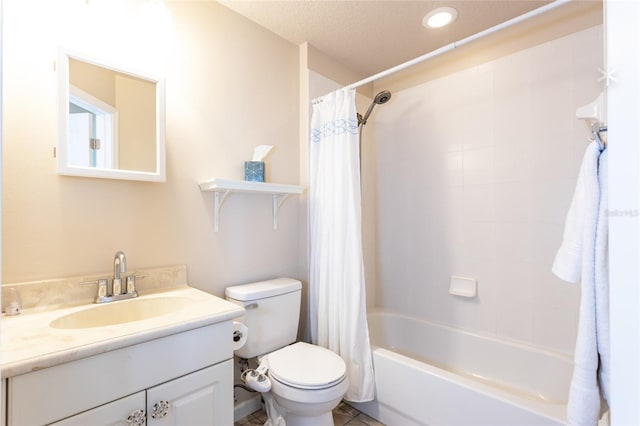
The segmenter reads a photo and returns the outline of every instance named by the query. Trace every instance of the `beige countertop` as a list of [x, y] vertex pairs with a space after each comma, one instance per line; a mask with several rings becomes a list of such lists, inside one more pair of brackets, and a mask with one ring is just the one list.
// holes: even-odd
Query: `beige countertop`
[[244, 314], [244, 309], [223, 299], [185, 285], [179, 285], [165, 290], [155, 289], [151, 292], [141, 294], [138, 298], [124, 301], [111, 302], [108, 304], [123, 304], [137, 300], [153, 298], [185, 298], [190, 300], [187, 305], [165, 314], [146, 319], [98, 327], [65, 329], [51, 327], [50, 323], [58, 318], [75, 312], [102, 306], [90, 303], [68, 307], [57, 307], [46, 310], [40, 308], [24, 309], [20, 315], [12, 316], [3, 315], [0, 326], [1, 370], [2, 378], [7, 378], [136, 344], [239, 317]]

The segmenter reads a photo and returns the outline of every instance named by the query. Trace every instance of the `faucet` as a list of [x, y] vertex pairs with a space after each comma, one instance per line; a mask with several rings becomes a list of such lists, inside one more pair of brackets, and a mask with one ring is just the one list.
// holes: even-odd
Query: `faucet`
[[[124, 275], [127, 271], [127, 266], [126, 257], [123, 251], [116, 251], [114, 258], [114, 275], [112, 281], [111, 294], [109, 294], [108, 284], [109, 278], [102, 278], [95, 280], [84, 281], [79, 284], [98, 284], [98, 292], [95, 298], [95, 303], [104, 303], [133, 298], [138, 297], [138, 293], [135, 287], [136, 281], [136, 277], [141, 278], [147, 277], [145, 274], [130, 274], [125, 277]], [[126, 284], [124, 287], [122, 282], [126, 277]]]
[[126, 257], [123, 251], [117, 251], [114, 257], [114, 274], [112, 292], [114, 296], [122, 294], [122, 285], [121, 274], [127, 271], [126, 261]]

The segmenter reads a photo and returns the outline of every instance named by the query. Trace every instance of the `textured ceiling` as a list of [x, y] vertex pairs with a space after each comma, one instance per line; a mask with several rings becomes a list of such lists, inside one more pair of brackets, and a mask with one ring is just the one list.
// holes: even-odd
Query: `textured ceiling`
[[[335, 1], [325, 0], [261, 0], [217, 0], [222, 4], [295, 44], [307, 42], [334, 59], [363, 76], [369, 76], [421, 55], [551, 2], [548, 0], [422, 0], [408, 1], [398, 0], [376, 1], [348, 0]], [[421, 24], [423, 16], [440, 5], [457, 8], [458, 18], [452, 25], [439, 29], [426, 29]]]

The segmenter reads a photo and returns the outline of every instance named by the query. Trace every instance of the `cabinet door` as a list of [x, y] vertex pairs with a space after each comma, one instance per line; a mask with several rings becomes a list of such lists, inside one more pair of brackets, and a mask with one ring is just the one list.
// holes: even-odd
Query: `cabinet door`
[[[139, 412], [145, 409], [145, 392], [143, 391], [106, 404], [73, 416], [68, 418], [51, 424], [51, 426], [85, 426], [89, 425], [96, 426], [128, 426], [132, 425], [141, 426], [145, 425], [144, 412]], [[135, 422], [134, 416], [136, 413], [138, 422]], [[127, 422], [130, 415], [132, 420]]]
[[228, 360], [218, 364], [198, 371], [147, 390], [147, 426], [218, 426], [233, 425], [233, 360]]

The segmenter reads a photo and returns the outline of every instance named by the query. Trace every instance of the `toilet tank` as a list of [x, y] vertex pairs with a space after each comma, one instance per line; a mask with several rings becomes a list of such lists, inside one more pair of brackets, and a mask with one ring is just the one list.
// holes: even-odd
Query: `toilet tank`
[[225, 291], [226, 299], [245, 308], [246, 314], [238, 319], [248, 327], [248, 336], [246, 344], [240, 349], [235, 351], [236, 355], [243, 358], [251, 358], [272, 352], [296, 341], [299, 321], [301, 297], [301, 282], [290, 278], [280, 278], [271, 280], [227, 287]]

